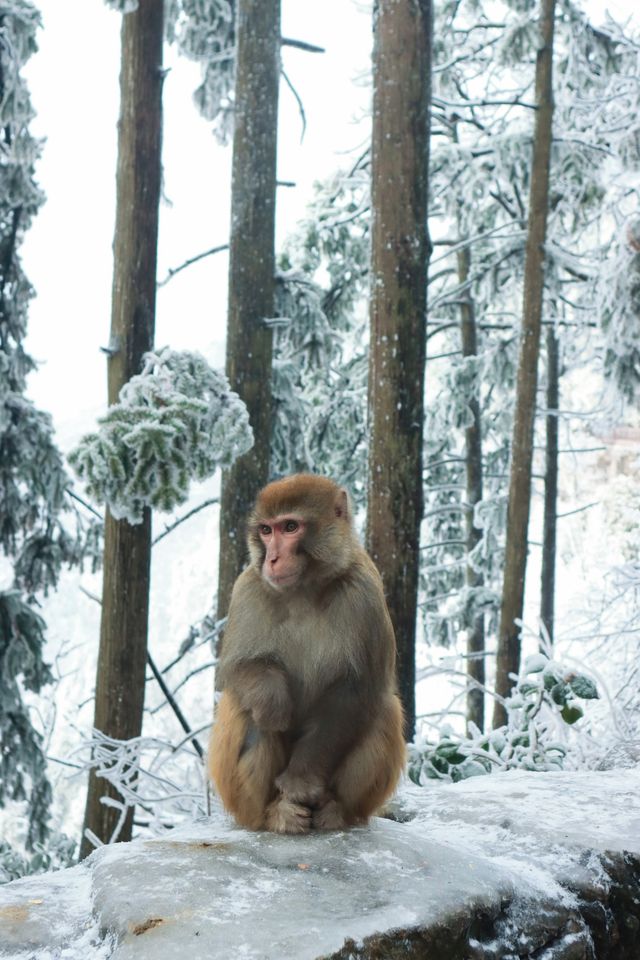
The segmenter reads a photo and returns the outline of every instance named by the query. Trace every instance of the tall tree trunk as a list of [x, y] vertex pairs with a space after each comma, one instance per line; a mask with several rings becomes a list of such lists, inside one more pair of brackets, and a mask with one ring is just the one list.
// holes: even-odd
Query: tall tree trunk
[[235, 105], [226, 372], [232, 387], [246, 403], [255, 437], [255, 446], [236, 461], [223, 477], [221, 501], [218, 617], [226, 615], [234, 581], [241, 571], [246, 559], [245, 522], [257, 492], [269, 478], [272, 401], [271, 395], [272, 333], [265, 321], [274, 316], [276, 164], [279, 78], [280, 70], [280, 0], [239, 0], [237, 8]]
[[[541, 40], [536, 59], [535, 92], [536, 105], [529, 204], [528, 231], [524, 275], [523, 312], [512, 441], [504, 574], [497, 653], [495, 690], [500, 697], [507, 697], [513, 684], [509, 674], [517, 674], [520, 666], [520, 629], [516, 622], [523, 615], [531, 484], [537, 377], [544, 285], [544, 249], [547, 221], [553, 110], [553, 94], [552, 77], [555, 0], [541, 0], [540, 34]], [[494, 727], [502, 725], [508, 719], [502, 703], [496, 699], [493, 718]]]
[[[121, 387], [134, 375], [140, 372], [143, 354], [153, 347], [155, 315], [156, 269], [161, 160], [163, 0], [140, 0], [138, 10], [122, 17], [121, 107], [119, 123], [116, 213], [111, 331], [112, 354], [108, 358], [108, 403], [116, 403]], [[111, 737], [125, 740], [141, 735], [147, 647], [151, 527], [150, 511], [146, 510], [142, 524], [134, 526], [114, 519], [107, 510], [105, 525], [104, 570], [100, 645], [97, 671], [94, 727]], [[84, 831], [88, 829], [102, 842], [109, 842], [119, 821], [118, 811], [101, 803], [101, 797], [119, 798], [118, 792], [91, 772], [80, 855], [85, 858], [94, 848]], [[128, 840], [131, 836], [133, 813], [131, 809], [117, 839]]]
[[[474, 507], [483, 497], [482, 432], [479, 394], [477, 388], [468, 403], [471, 414], [471, 422], [465, 431], [466, 504], [467, 510], [465, 515], [466, 531], [466, 549], [467, 559], [480, 540], [483, 533], [474, 524]], [[484, 656], [485, 642], [484, 613], [474, 616], [470, 614], [467, 624], [467, 672], [469, 679], [467, 694], [467, 721], [475, 724], [480, 730], [484, 730], [484, 691], [477, 684], [485, 685], [485, 661]], [[477, 357], [477, 331], [474, 306], [468, 289], [461, 304], [461, 336], [463, 357]], [[466, 285], [470, 271], [470, 250], [466, 247], [457, 253], [459, 282]], [[465, 581], [468, 588], [481, 587], [484, 581], [482, 573], [478, 572], [468, 561], [465, 570]]]
[[372, 233], [369, 390], [370, 443], [368, 489], [367, 546], [382, 575], [398, 646], [399, 689], [405, 712], [405, 734], [410, 740], [415, 728], [415, 632], [419, 561], [420, 526], [423, 514], [422, 463], [424, 374], [426, 346], [426, 276], [430, 247], [427, 229], [427, 202], [432, 13], [431, 0], [401, 3], [390, 0], [377, 0], [374, 11], [374, 84], [372, 160]]
[[[551, 324], [547, 330], [547, 397], [544, 512], [541, 585], [541, 621], [546, 631], [551, 648], [553, 647], [554, 635], [555, 579], [558, 481], [558, 419], [560, 370], [559, 361], [559, 346], [555, 327]], [[541, 648], [547, 652], [545, 642]]]

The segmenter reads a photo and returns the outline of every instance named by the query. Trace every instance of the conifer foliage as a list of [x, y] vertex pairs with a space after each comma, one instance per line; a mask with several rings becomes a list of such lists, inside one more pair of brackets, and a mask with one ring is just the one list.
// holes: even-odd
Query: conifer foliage
[[236, 0], [165, 0], [165, 31], [168, 42], [176, 45], [181, 54], [201, 65], [201, 82], [194, 94], [195, 104], [204, 118], [212, 123], [213, 132], [220, 143], [226, 143], [230, 139], [233, 128], [235, 45], [236, 41]]
[[[194, 93], [194, 102], [201, 115], [212, 124], [212, 130], [219, 143], [226, 144], [229, 140], [233, 130], [236, 4], [235, 0], [165, 0], [164, 7], [165, 37], [168, 43], [175, 46], [182, 55], [200, 65], [202, 81]], [[123, 14], [130, 13], [138, 9], [139, 0], [106, 0], [106, 5]]]
[[18, 252], [25, 233], [45, 197], [34, 179], [34, 168], [41, 146], [28, 132], [33, 110], [21, 70], [36, 48], [35, 34], [41, 20], [37, 9], [27, 0], [15, 0], [0, 11], [0, 553], [10, 560], [13, 579], [10, 589], [0, 590], [0, 807], [8, 801], [30, 800], [25, 844], [29, 850], [46, 838], [50, 788], [46, 776], [41, 734], [33, 726], [22, 690], [37, 692], [53, 678], [43, 659], [46, 624], [34, 608], [37, 594], [55, 586], [63, 564], [80, 560], [79, 542], [63, 527], [60, 519], [69, 480], [54, 441], [50, 417], [37, 409], [25, 396], [26, 378], [36, 365], [24, 348], [28, 309], [33, 290], [23, 270]]
[[99, 421], [99, 430], [85, 436], [70, 456], [70, 461], [94, 498], [108, 505], [113, 517], [135, 524], [142, 522], [144, 506], [168, 511], [187, 500], [191, 479], [203, 480], [220, 467], [227, 467], [253, 444], [253, 435], [245, 405], [231, 389], [225, 376], [212, 368], [200, 354], [166, 349], [145, 355], [143, 370], [121, 389], [119, 399]]

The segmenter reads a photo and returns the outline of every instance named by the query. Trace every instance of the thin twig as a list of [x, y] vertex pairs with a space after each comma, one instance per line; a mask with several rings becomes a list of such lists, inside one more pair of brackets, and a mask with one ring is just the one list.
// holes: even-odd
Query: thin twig
[[302, 144], [306, 130], [306, 116], [302, 100], [290, 79], [285, 71], [281, 70], [282, 76], [293, 95], [297, 103], [301, 118], [302, 126], [300, 141]]
[[[195, 749], [201, 759], [204, 757], [204, 751], [196, 737], [192, 735], [192, 730], [180, 708], [168, 687], [149, 652], [147, 650], [147, 661], [155, 678], [159, 685], [168, 703], [186, 734], [192, 741]], [[101, 600], [95, 595], [91, 593], [82, 586], [79, 589], [91, 599], [101, 605]]]
[[77, 494], [69, 487], [67, 487], [66, 492], [70, 497], [78, 502], [83, 506], [90, 512], [100, 520], [103, 521], [103, 515], [98, 512], [97, 510], [81, 497]]
[[170, 268], [165, 279], [157, 283], [157, 287], [163, 287], [177, 274], [191, 265], [207, 257], [229, 249], [229, 244], [223, 244], [216, 247], [212, 248], [189, 259], [179, 266], [175, 268]]
[[84, 765], [70, 762], [51, 755], [47, 754], [46, 760], [55, 763], [75, 769], [82, 770], [84, 769]]
[[88, 598], [92, 600], [101, 606], [102, 602], [100, 598], [95, 594], [94, 594], [81, 585], [79, 585], [80, 591], [85, 594]]
[[206, 507], [219, 503], [219, 498], [215, 497], [206, 500], [192, 509], [182, 516], [178, 518], [172, 523], [166, 526], [164, 531], [152, 540], [152, 546], [154, 546], [161, 540], [174, 530], [178, 526]]
[[322, 53], [326, 52], [325, 48], [320, 47], [303, 41], [295, 40], [291, 38], [281, 37], [281, 45], [303, 50], [307, 52], [318, 53]]
[[180, 724], [187, 735], [191, 735], [190, 738], [196, 751], [202, 760], [204, 757], [204, 751], [183, 714], [179, 706], [171, 693], [155, 663], [149, 652], [147, 652], [147, 661], [154, 676]]
[[585, 511], [590, 508], [599, 504], [600, 501], [595, 501], [570, 511], [564, 513], [560, 513], [556, 515], [558, 519], [562, 518]]

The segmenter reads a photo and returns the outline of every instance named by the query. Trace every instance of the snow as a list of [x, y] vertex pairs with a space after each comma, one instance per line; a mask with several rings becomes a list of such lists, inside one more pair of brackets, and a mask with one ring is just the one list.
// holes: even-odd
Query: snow
[[509, 869], [521, 871], [534, 883], [549, 882], [551, 891], [557, 883], [571, 882], [583, 870], [585, 849], [594, 854], [618, 850], [640, 853], [640, 767], [631, 770], [530, 773], [516, 770], [497, 775], [473, 778], [465, 782], [462, 792], [453, 784], [437, 784], [426, 804], [421, 787], [405, 788], [403, 804], [414, 802], [419, 813], [412, 825], [417, 832], [422, 824], [425, 835], [445, 842], [454, 834], [456, 844], [465, 845]]
[[347, 937], [359, 941], [380, 931], [427, 929], [485, 909], [502, 910], [506, 902], [514, 905], [505, 929], [520, 925], [519, 936], [535, 927], [541, 910], [576, 911], [576, 889], [606, 890], [608, 881], [599, 854], [624, 850], [640, 854], [640, 769], [588, 773], [509, 773], [423, 788], [404, 786], [394, 811], [410, 819], [404, 822], [375, 819], [369, 827], [323, 835], [284, 837], [238, 829], [218, 808], [209, 819], [189, 824], [160, 838], [101, 848], [80, 866], [55, 874], [20, 880], [0, 888], [0, 957], [4, 960], [108, 960], [171, 960], [182, 953], [195, 960], [219, 956], [305, 960], [339, 951]]

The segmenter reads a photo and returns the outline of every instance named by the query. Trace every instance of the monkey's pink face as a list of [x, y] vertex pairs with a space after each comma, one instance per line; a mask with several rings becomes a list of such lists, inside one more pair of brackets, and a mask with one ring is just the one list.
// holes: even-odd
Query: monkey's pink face
[[306, 554], [301, 550], [301, 541], [305, 531], [305, 524], [301, 517], [294, 515], [287, 515], [259, 521], [258, 532], [265, 549], [265, 556], [262, 568], [263, 578], [277, 590], [284, 590], [295, 586], [300, 580], [307, 566]]

